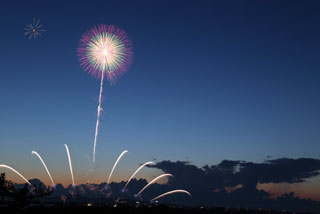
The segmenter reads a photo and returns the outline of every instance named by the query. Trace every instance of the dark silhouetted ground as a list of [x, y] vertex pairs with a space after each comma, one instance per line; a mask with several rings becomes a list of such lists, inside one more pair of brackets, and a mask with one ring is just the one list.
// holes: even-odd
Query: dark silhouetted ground
[[15, 213], [46, 214], [62, 214], [66, 213], [71, 214], [78, 214], [82, 213], [91, 214], [99, 213], [120, 214], [139, 214], [150, 213], [155, 214], [159, 213], [164, 214], [294, 214], [291, 212], [282, 211], [262, 210], [258, 210], [236, 209], [209, 207], [211, 208], [199, 207], [195, 208], [177, 207], [165, 205], [139, 205], [139, 206], [124, 204], [107, 205], [101, 206], [103, 205], [95, 206], [90, 204], [82, 205], [69, 205], [65, 206], [61, 205], [57, 206], [49, 205], [44, 206], [30, 205], [24, 208], [10, 207], [0, 207], [0, 213], [6, 213], [10, 214]]

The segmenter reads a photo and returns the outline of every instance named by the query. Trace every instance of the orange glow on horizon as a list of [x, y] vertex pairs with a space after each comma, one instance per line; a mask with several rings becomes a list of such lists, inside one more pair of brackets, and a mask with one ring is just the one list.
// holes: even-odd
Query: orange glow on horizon
[[258, 190], [263, 190], [272, 194], [273, 194], [270, 198], [276, 199], [276, 198], [281, 196], [285, 194], [289, 194], [290, 192], [294, 192], [294, 196], [296, 197], [300, 197], [302, 199], [310, 199], [320, 201], [320, 194], [319, 190], [320, 188], [319, 177], [308, 179], [307, 178], [306, 182], [300, 183], [295, 183], [291, 184], [287, 183], [260, 183], [256, 186]]

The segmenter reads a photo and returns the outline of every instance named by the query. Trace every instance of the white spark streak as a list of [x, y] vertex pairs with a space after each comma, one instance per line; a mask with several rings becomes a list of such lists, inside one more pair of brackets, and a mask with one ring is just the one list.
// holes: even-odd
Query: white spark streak
[[67, 152], [69, 163], [70, 170], [72, 178], [72, 182], [73, 186], [75, 186], [74, 179], [74, 177], [73, 172], [71, 159], [69, 151], [67, 144], [64, 144]]
[[135, 195], [140, 196], [143, 191], [152, 184], [163, 177], [169, 176], [172, 177], [174, 176], [170, 174], [163, 174], [157, 177], [151, 181], [144, 187]]
[[188, 191], [184, 190], [172, 190], [174, 191], [170, 191], [160, 195], [152, 199], [151, 198], [151, 202], [156, 200], [167, 195], [173, 194], [176, 193], [185, 193], [189, 195], [191, 198], [192, 196]]
[[0, 165], [0, 168], [7, 168], [11, 170], [17, 174], [30, 185], [32, 184], [22, 175], [17, 171], [11, 167], [7, 165]]
[[124, 191], [129, 183], [133, 178], [143, 167], [147, 165], [154, 164], [154, 162], [150, 161], [151, 162], [147, 162], [140, 166], [132, 175], [127, 182], [123, 188]]
[[41, 157], [36, 151], [32, 151], [32, 154], [34, 154], [39, 158], [46, 170], [46, 171], [50, 178], [53, 186], [55, 186], [55, 184], [49, 171], [45, 163]]
[[124, 150], [119, 156], [116, 161], [112, 169], [108, 179], [107, 184], [109, 184], [111, 176], [112, 176], [113, 172], [119, 161], [124, 154], [128, 152], [127, 150]]

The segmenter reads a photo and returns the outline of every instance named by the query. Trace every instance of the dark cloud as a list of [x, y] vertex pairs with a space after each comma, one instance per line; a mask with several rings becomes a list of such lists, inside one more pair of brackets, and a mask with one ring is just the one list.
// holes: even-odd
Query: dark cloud
[[165, 161], [159, 162], [155, 165], [150, 167], [160, 169], [164, 172], [174, 174], [174, 179], [169, 179], [168, 186], [171, 188], [182, 188], [190, 191], [193, 195], [192, 202], [182, 201], [186, 203], [222, 206], [236, 206], [256, 208], [262, 207], [266, 208], [289, 209], [297, 209], [310, 207], [310, 210], [316, 209], [320, 210], [320, 203], [309, 200], [303, 200], [292, 195], [284, 195], [276, 200], [270, 199], [270, 193], [256, 189], [257, 183], [299, 183], [303, 182], [307, 179], [319, 175], [320, 165], [320, 160], [308, 158], [292, 159], [284, 158], [269, 160], [262, 163], [257, 163], [242, 161], [235, 161], [225, 160], [216, 165], [207, 166], [200, 168], [187, 162], [176, 161], [178, 162]]
[[[147, 201], [165, 192], [176, 189], [184, 189], [188, 191], [192, 194], [192, 198], [184, 194], [176, 194], [165, 197], [158, 201], [162, 203], [178, 204], [190, 206], [202, 205], [211, 206], [222, 206], [252, 208], [275, 209], [285, 209], [295, 211], [320, 211], [320, 202], [313, 201], [309, 199], [302, 199], [291, 193], [286, 194], [276, 199], [272, 199], [270, 193], [257, 189], [257, 184], [262, 183], [299, 183], [303, 182], [307, 179], [319, 175], [320, 165], [320, 160], [316, 159], [305, 158], [295, 159], [282, 158], [280, 159], [268, 160], [262, 163], [257, 163], [242, 161], [235, 161], [225, 160], [218, 164], [210, 166], [206, 165], [200, 168], [187, 162], [179, 161], [176, 162], [166, 161], [159, 162], [152, 166], [147, 166], [162, 170], [165, 173], [170, 173], [175, 176], [169, 179], [167, 184], [153, 184], [143, 192], [141, 200]], [[106, 183], [96, 184], [84, 184], [74, 187], [70, 186], [65, 188], [60, 184], [56, 186], [54, 192], [45, 199], [54, 202], [60, 201], [75, 202], [93, 202], [100, 203], [111, 202], [118, 199], [137, 200], [134, 195], [140, 191], [148, 182], [144, 179], [134, 179], [128, 184], [126, 191], [121, 191], [126, 182], [112, 183], [106, 186]], [[38, 180], [35, 179], [30, 182], [40, 185], [44, 185]]]
[[258, 163], [244, 162], [240, 163], [241, 169], [241, 173], [238, 174], [238, 179], [247, 180], [250, 178], [249, 180], [256, 183], [258, 182], [263, 183], [279, 183], [283, 182], [292, 183], [297, 183], [304, 182], [305, 179], [313, 177], [319, 175], [320, 165], [320, 160], [307, 158], [293, 159], [284, 158], [280, 159], [270, 160], [263, 163]]

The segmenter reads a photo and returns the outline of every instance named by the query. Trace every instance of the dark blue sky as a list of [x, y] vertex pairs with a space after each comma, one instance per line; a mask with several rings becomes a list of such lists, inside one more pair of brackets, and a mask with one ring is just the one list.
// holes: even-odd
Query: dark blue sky
[[[269, 155], [276, 157], [305, 157], [320, 158], [319, 129], [320, 113], [319, 85], [320, 31], [320, 3], [316, 1], [123, 1], [111, 2], [103, 0], [82, 2], [32, 1], [19, 1], [1, 2], [0, 9], [1, 38], [0, 115], [0, 162], [9, 164], [23, 170], [26, 175], [44, 177], [45, 173], [30, 166], [42, 167], [29, 151], [36, 150], [46, 158], [48, 164], [56, 174], [69, 172], [63, 144], [67, 142], [73, 156], [75, 170], [81, 178], [91, 165], [85, 156], [92, 151], [99, 87], [99, 82], [83, 71], [79, 64], [76, 50], [82, 33], [97, 24], [114, 24], [126, 30], [134, 45], [134, 61], [128, 72], [114, 86], [104, 85], [104, 110], [97, 147], [97, 180], [101, 180], [111, 168], [114, 161], [120, 152], [127, 148], [130, 152], [119, 167], [118, 176], [128, 176], [138, 164], [156, 158], [160, 160], [188, 160], [199, 166], [216, 163], [224, 159], [257, 161], [261, 162]], [[25, 25], [32, 22], [33, 17], [38, 18], [46, 30], [36, 41], [23, 36]]]

